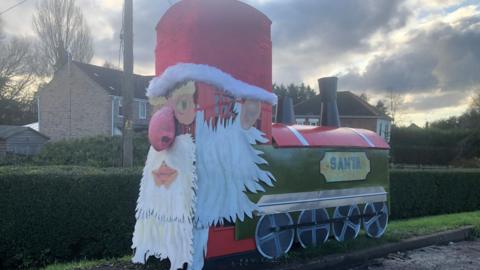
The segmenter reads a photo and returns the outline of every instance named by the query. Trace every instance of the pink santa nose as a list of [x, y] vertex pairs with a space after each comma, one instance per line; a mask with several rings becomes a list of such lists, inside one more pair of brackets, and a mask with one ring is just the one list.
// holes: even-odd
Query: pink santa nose
[[174, 110], [169, 106], [165, 106], [156, 112], [152, 117], [149, 124], [148, 135], [150, 144], [152, 145], [155, 150], [160, 151], [167, 149], [173, 142], [175, 137], [175, 131]]

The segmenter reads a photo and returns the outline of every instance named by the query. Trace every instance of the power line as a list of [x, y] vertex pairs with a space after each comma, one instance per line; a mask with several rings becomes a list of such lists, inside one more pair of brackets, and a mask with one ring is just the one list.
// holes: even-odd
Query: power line
[[28, 0], [23, 0], [6, 9], [0, 12], [0, 15], [2, 15], [7, 12], [22, 4]]

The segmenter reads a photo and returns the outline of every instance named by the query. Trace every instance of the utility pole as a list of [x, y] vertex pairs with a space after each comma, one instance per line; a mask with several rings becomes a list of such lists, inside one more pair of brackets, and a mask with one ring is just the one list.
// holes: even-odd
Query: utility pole
[[133, 166], [133, 91], [134, 93], [133, 84], [133, 5], [132, 0], [124, 0], [124, 29], [123, 40], [124, 44], [123, 59], [123, 65], [124, 75], [122, 87], [122, 98], [123, 96], [122, 105], [124, 110], [123, 114], [124, 118], [122, 134], [123, 156], [123, 167], [129, 167]]

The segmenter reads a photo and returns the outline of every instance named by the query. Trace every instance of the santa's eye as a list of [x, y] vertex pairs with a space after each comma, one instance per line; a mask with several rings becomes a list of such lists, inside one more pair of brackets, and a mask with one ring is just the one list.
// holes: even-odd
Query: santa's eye
[[188, 101], [184, 98], [180, 98], [177, 102], [177, 106], [176, 106], [178, 111], [185, 111], [188, 107]]
[[254, 125], [260, 115], [261, 105], [259, 101], [250, 100], [246, 100], [243, 104], [242, 106], [241, 117], [241, 124], [244, 129], [248, 129], [253, 125]]
[[180, 123], [185, 124], [190, 124], [193, 122], [195, 115], [195, 105], [193, 97], [193, 95], [189, 95], [185, 94], [186, 95], [181, 95], [176, 97], [175, 102], [175, 116]]

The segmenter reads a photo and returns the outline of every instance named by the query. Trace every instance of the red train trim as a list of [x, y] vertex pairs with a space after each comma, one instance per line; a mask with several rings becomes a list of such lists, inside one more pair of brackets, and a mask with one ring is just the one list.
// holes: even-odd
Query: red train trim
[[389, 145], [385, 142], [383, 138], [371, 131], [363, 129], [341, 128], [330, 127], [308, 126], [299, 125], [287, 126], [276, 122], [272, 127], [272, 136], [276, 146], [279, 147], [333, 147], [344, 147], [349, 148], [353, 147], [362, 148], [371, 148], [390, 149]]
[[241, 240], [235, 240], [235, 226], [227, 226], [223, 227], [211, 227], [209, 233], [208, 245], [207, 250], [207, 258], [210, 258], [222, 256], [251, 251], [256, 249], [255, 241], [254, 238], [245, 239]]

